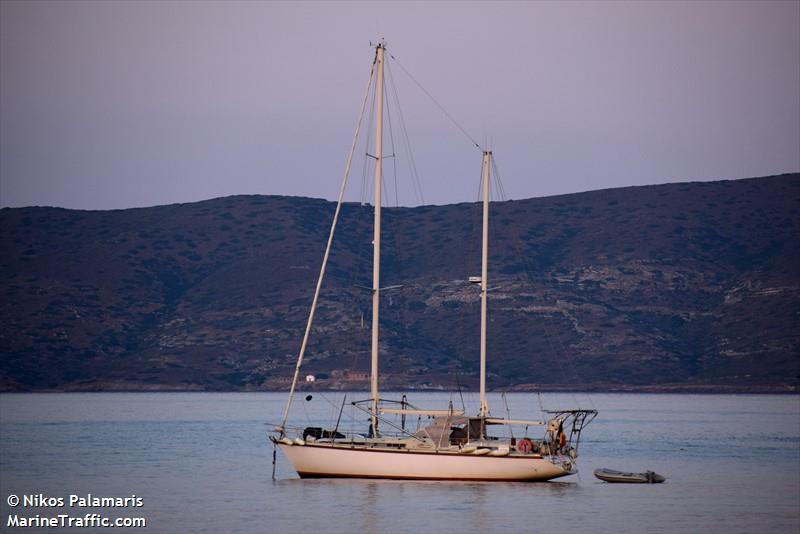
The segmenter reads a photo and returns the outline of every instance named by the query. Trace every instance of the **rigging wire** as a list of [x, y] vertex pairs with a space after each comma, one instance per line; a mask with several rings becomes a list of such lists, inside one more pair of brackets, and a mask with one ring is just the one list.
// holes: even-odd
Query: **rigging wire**
[[482, 201], [483, 178], [482, 173], [482, 168], [481, 171], [478, 176], [478, 183], [476, 197], [476, 202], [479, 203]]
[[299, 351], [289, 395], [279, 430], [281, 435], [284, 435], [284, 431], [293, 400], [299, 375], [312, 326], [318, 300], [334, 236], [336, 225], [343, 203], [345, 191], [351, 168], [352, 161], [357, 145], [365, 108], [368, 98], [370, 86], [372, 85], [373, 75], [375, 71], [373, 63], [362, 103], [350, 151], [348, 156], [335, 210], [316, 286], [301, 346]]
[[[389, 132], [390, 143], [392, 146], [392, 156], [384, 156], [383, 153], [375, 155], [381, 158], [381, 166], [383, 169], [383, 161], [387, 158], [394, 160], [394, 152], [393, 135], [391, 127], [391, 120], [389, 112], [388, 98], [386, 96], [386, 85], [384, 82], [383, 91], [384, 111], [387, 118], [387, 124]], [[381, 178], [382, 206], [390, 207], [389, 196], [389, 189], [386, 185], [386, 180], [382, 172]], [[396, 173], [395, 175], [395, 189], [396, 187]]]
[[394, 101], [394, 103], [397, 108], [400, 121], [401, 134], [404, 141], [405, 156], [408, 160], [409, 168], [415, 190], [415, 193], [420, 204], [424, 204], [424, 197], [420, 179], [412, 149], [410, 139], [403, 112], [399, 99], [399, 95], [392, 71], [391, 66], [391, 62], [386, 62], [386, 67], [387, 77]]
[[[361, 183], [359, 195], [360, 206], [356, 207], [356, 229], [367, 225], [368, 209], [373, 189], [373, 183], [369, 178], [370, 162], [373, 157], [370, 153], [373, 135], [373, 129], [369, 126], [364, 137]], [[352, 270], [350, 288], [358, 288], [365, 285], [360, 282], [367, 277], [366, 266], [368, 262], [368, 254], [371, 249], [369, 237], [363, 244], [360, 240], [356, 240], [356, 269]], [[369, 314], [371, 307], [371, 299], [369, 299], [365, 309], [361, 308], [364, 304], [362, 291], [355, 289], [352, 294], [360, 317], [359, 341], [363, 339], [368, 330], [362, 327], [364, 316]], [[370, 89], [370, 102], [366, 124], [371, 125], [375, 122], [375, 104], [377, 93], [377, 87], [374, 83]], [[362, 347], [358, 346], [353, 352], [353, 357], [350, 367], [351, 372], [357, 370]], [[360, 237], [360, 231], [356, 230], [358, 236]]]
[[[394, 137], [394, 129], [392, 120], [391, 109], [387, 86], [388, 84], [384, 84], [384, 99], [387, 105], [385, 106], [391, 151], [391, 156], [393, 167], [393, 172], [395, 199], [395, 207], [399, 207], [398, 178], [398, 169], [397, 156]], [[397, 231], [391, 232], [394, 248], [394, 255], [396, 262], [401, 263], [400, 249], [402, 251], [400, 244], [400, 237], [402, 233]], [[400, 310], [401, 317], [401, 324], [406, 327], [404, 320], [403, 308], [400, 297], [398, 297], [398, 306]], [[394, 270], [386, 269], [383, 275], [386, 280], [395, 275]], [[388, 194], [388, 188], [382, 188], [384, 195], [384, 205], [389, 205]], [[389, 309], [393, 308], [394, 300], [390, 291], [387, 296]], [[385, 317], [388, 323], [392, 313], [390, 310], [385, 310]], [[386, 223], [387, 230], [391, 228], [389, 224], [389, 219], [387, 216]], [[393, 220], [399, 222], [399, 218]]]
[[[399, 207], [398, 184], [397, 159], [396, 154], [391, 115], [391, 106], [385, 106], [388, 125], [390, 143], [392, 150], [393, 175], [395, 198], [395, 207]], [[385, 86], [384, 88], [384, 93], [386, 93]], [[388, 98], [384, 99], [388, 102]]]
[[[364, 146], [364, 152], [365, 156], [363, 160], [362, 175], [362, 182], [360, 203], [363, 206], [367, 204], [371, 195], [372, 189], [372, 183], [368, 179], [368, 165], [370, 156], [369, 149], [372, 139], [372, 129], [367, 127]], [[375, 113], [375, 103], [377, 88], [373, 85], [371, 95], [372, 97], [370, 103], [367, 124], [373, 124]]]
[[367, 260], [366, 255], [368, 241], [361, 242], [362, 233], [361, 228], [368, 226], [365, 221], [369, 214], [368, 208], [363, 205], [353, 206], [354, 212], [353, 232], [356, 238], [353, 253], [355, 257], [354, 268], [349, 269], [350, 273], [350, 280], [346, 290], [354, 312], [358, 314], [357, 321], [357, 329], [351, 340], [350, 348], [353, 355], [349, 369], [353, 371], [357, 370], [359, 355], [366, 349], [364, 344], [368, 337], [368, 329], [364, 324], [364, 317], [369, 313], [371, 300], [365, 306], [364, 297], [365, 293], [362, 288], [366, 285], [362, 282], [367, 276], [366, 270]]
[[499, 193], [500, 200], [505, 201], [509, 200], [502, 182], [498, 167], [497, 166], [495, 157], [491, 157], [491, 162], [493, 173]]
[[[546, 333], [546, 342], [550, 347], [551, 353], [556, 354], [555, 360], [562, 376], [569, 381], [573, 381], [579, 384], [580, 378], [571, 358], [563, 360], [559, 355], [566, 355], [567, 351], [559, 335], [552, 333], [546, 322], [542, 321], [541, 324]], [[529, 262], [526, 260], [527, 256], [521, 253], [519, 240], [520, 242], [519, 234], [516, 234], [516, 239], [512, 239], [513, 247], [515, 253], [520, 264], [523, 268], [524, 275], [528, 282], [533, 286], [534, 282], [530, 274]], [[491, 161], [494, 190], [496, 190], [501, 201], [507, 201], [508, 199], [496, 162], [496, 158], [492, 156]], [[587, 393], [586, 397], [593, 409], [597, 409], [591, 398]], [[570, 392], [576, 405], [580, 404], [574, 394], [574, 392]], [[553, 338], [558, 345], [558, 349], [554, 351]], [[482, 188], [479, 185], [479, 197]], [[541, 397], [539, 400], [541, 408]]]
[[421, 84], [402, 64], [395, 56], [387, 52], [393, 61], [394, 60], [403, 71], [432, 101], [449, 120], [468, 138], [470, 142], [482, 152], [484, 151], [480, 144], [475, 141], [474, 139], [453, 117], [444, 107], [444, 106], [437, 101]]
[[[550, 348], [551, 353], [556, 355], [555, 360], [560, 372], [561, 376], [569, 382], [580, 383], [580, 377], [571, 358], [566, 358], [567, 351], [560, 335], [549, 327], [546, 321], [542, 321], [541, 324], [546, 334], [545, 339]], [[525, 277], [530, 284], [535, 285], [530, 272], [530, 264], [525, 254], [521, 251], [519, 233], [512, 240], [512, 247], [523, 270]], [[493, 193], [495, 190], [501, 201], [507, 201], [508, 199], [495, 158], [491, 157]], [[591, 397], [587, 394], [587, 399], [592, 408], [597, 409]], [[576, 405], [580, 405], [573, 391], [571, 395]], [[539, 395], [539, 404], [542, 409], [541, 397]], [[479, 186], [479, 197], [481, 189]], [[554, 339], [557, 346], [554, 346]]]
[[[501, 394], [503, 402], [505, 406], [506, 414], [507, 419], [511, 420], [511, 414], [506, 395], [505, 391]], [[512, 439], [514, 439], [513, 426], [511, 425], [507, 425]]]
[[[544, 339], [551, 353], [555, 355], [554, 359], [561, 375], [567, 382], [580, 383], [580, 377], [572, 359], [566, 357], [568, 353], [560, 335], [558, 333], [558, 329], [551, 329], [546, 321], [539, 322], [545, 332]], [[524, 280], [532, 287], [536, 285], [531, 272], [532, 268], [528, 259], [529, 255], [523, 253], [521, 249], [521, 241], [520, 234], [517, 232], [512, 241], [512, 248], [521, 267], [522, 267]], [[586, 398], [593, 409], [597, 409], [590, 395], [586, 394]], [[576, 405], [580, 405], [574, 391], [570, 393]], [[541, 408], [541, 397], [539, 400]]]

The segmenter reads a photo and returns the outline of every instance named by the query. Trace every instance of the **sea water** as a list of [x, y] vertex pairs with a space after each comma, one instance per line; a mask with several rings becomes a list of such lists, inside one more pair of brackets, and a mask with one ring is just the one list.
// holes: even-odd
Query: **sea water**
[[[275, 532], [363, 533], [522, 532], [617, 533], [800, 533], [800, 397], [796, 395], [564, 394], [492, 394], [489, 399], [493, 415], [542, 419], [542, 408], [597, 408], [599, 415], [585, 430], [580, 443], [579, 474], [545, 483], [487, 483], [357, 480], [300, 480], [278, 450], [273, 481], [273, 446], [266, 438], [271, 425], [280, 421], [287, 396], [275, 393], [89, 393], [81, 394], [0, 394], [0, 494], [2, 531], [74, 531], [59, 527], [16, 528], [20, 518], [73, 517], [93, 526], [91, 513], [109, 520], [143, 518], [147, 527], [125, 531], [236, 533]], [[291, 422], [300, 426], [333, 426], [341, 413], [340, 427], [366, 428], [366, 416], [348, 403], [359, 396], [349, 393], [342, 411], [343, 393], [309, 392], [298, 393], [291, 412]], [[598, 466], [627, 471], [653, 470], [667, 477], [666, 483], [653, 485], [605, 484], [592, 476]], [[421, 393], [408, 396], [418, 407], [439, 408], [449, 402], [461, 409], [461, 394]], [[468, 413], [478, 408], [473, 394], [463, 400]], [[529, 428], [526, 434], [540, 438], [541, 428]], [[409, 417], [405, 424], [412, 428], [418, 421]], [[80, 527], [84, 531], [109, 531]]]

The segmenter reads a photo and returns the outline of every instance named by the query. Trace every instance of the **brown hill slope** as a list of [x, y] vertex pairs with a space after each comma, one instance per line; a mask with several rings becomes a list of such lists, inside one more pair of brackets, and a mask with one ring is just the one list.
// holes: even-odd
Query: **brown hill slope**
[[[718, 385], [796, 389], [800, 363], [800, 174], [755, 179], [626, 188], [493, 204], [491, 259], [490, 387], [608, 387], [630, 385]], [[285, 387], [298, 348], [334, 204], [307, 198], [238, 196], [180, 205], [102, 212], [41, 208], [0, 209], [1, 388], [5, 390], [89, 389], [249, 389]], [[431, 387], [475, 383], [478, 364], [478, 292], [465, 280], [479, 271], [480, 210], [476, 204], [385, 209], [383, 284], [404, 286], [386, 293], [382, 309], [382, 369], [386, 387]], [[305, 369], [321, 377], [320, 387], [354, 387], [341, 372], [368, 369], [370, 298], [363, 286], [371, 286], [371, 207], [345, 205]]]

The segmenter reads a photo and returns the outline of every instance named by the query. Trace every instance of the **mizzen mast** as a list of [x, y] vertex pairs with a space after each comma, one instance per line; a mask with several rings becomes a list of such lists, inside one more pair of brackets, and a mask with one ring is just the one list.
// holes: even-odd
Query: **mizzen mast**
[[488, 416], [489, 408], [486, 398], [486, 366], [487, 344], [487, 306], [488, 274], [489, 198], [490, 194], [489, 171], [492, 153], [488, 151], [483, 151], [482, 181], [483, 197], [482, 256], [481, 281], [481, 329], [480, 352], [480, 409], [479, 416], [484, 418]]

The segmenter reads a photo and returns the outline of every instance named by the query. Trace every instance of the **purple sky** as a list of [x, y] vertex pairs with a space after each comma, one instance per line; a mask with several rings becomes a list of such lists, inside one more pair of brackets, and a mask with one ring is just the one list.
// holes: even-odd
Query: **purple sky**
[[[20, 2], [0, 1], [0, 206], [49, 205], [90, 209], [109, 209], [192, 201], [235, 194], [278, 194], [335, 198], [373, 53], [368, 43], [383, 35], [390, 51], [474, 137], [493, 148], [507, 194], [516, 199], [629, 185], [752, 177], [800, 170], [800, 2], [418, 2], [286, 2]], [[397, 67], [393, 70], [427, 204], [475, 201], [481, 156]], [[417, 204], [406, 172], [399, 177], [399, 204]], [[357, 163], [347, 198], [360, 198], [361, 163]]]

